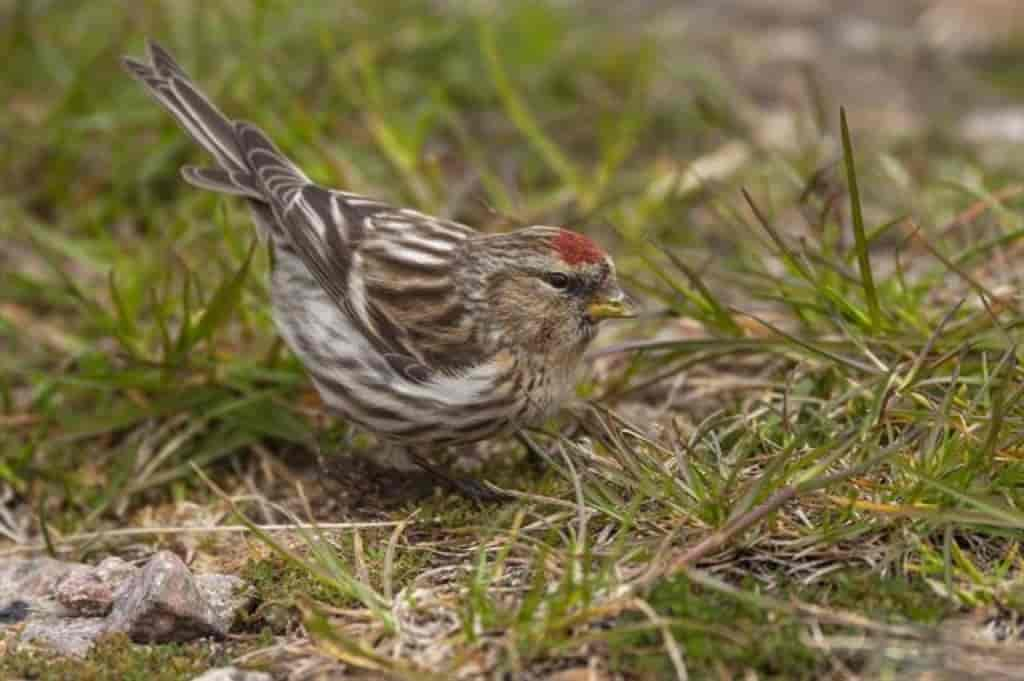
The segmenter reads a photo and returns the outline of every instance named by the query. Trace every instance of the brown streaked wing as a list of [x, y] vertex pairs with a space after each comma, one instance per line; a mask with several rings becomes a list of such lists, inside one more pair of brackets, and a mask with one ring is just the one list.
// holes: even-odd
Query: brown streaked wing
[[373, 229], [359, 248], [359, 269], [353, 276], [362, 276], [368, 312], [381, 333], [394, 332], [403, 335], [403, 344], [425, 364], [435, 370], [454, 371], [478, 365], [489, 358], [482, 344], [480, 331], [467, 307], [467, 282], [457, 276], [467, 237], [474, 232], [466, 226], [409, 211], [382, 212], [372, 217]]

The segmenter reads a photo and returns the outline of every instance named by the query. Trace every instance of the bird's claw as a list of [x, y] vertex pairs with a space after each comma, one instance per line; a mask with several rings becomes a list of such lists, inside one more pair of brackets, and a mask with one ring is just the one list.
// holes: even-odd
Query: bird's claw
[[420, 467], [438, 481], [450, 489], [471, 500], [478, 503], [491, 503], [509, 501], [512, 497], [491, 484], [473, 479], [452, 476], [444, 472], [422, 457], [414, 454], [412, 458]]
[[493, 503], [509, 501], [512, 497], [503, 491], [489, 483], [465, 478], [451, 478], [450, 481], [452, 487], [462, 495], [469, 499], [478, 503]]

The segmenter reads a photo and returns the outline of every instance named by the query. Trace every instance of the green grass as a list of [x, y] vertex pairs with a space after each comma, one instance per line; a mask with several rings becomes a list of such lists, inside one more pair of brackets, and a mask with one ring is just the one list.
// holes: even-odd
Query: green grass
[[[21, 513], [71, 557], [100, 555], [118, 544], [65, 541], [76, 533], [152, 524], [176, 502], [245, 513], [253, 522], [409, 520], [400, 530], [259, 534], [272, 553], [250, 556], [242, 572], [262, 598], [247, 628], [307, 636], [303, 654], [410, 679], [483, 665], [497, 674], [585, 666], [592, 655], [641, 679], [689, 672], [691, 678], [823, 678], [850, 668], [881, 679], [894, 668], [886, 654], [844, 647], [843, 638], [878, 633], [926, 648], [943, 622], [998, 606], [1021, 613], [1020, 538], [1024, 523], [1024, 408], [1018, 362], [1021, 319], [1013, 269], [1024, 233], [1013, 169], [983, 165], [983, 154], [936, 128], [894, 143], [860, 127], [855, 110], [840, 118], [838, 102], [818, 102], [835, 139], [808, 125], [794, 149], [766, 149], [753, 133], [764, 123], [704, 59], [645, 31], [534, 2], [514, 2], [489, 15], [418, 0], [311, 5], [138, 3], [119, 15], [90, 3], [0, 5], [1, 100], [0, 269], [0, 485], [13, 489]], [[244, 207], [180, 183], [176, 168], [201, 154], [117, 66], [121, 54], [141, 54], [145, 35], [168, 46], [227, 112], [258, 123], [316, 179], [496, 230], [522, 223], [572, 224], [598, 237], [614, 254], [623, 278], [650, 313], [610, 338], [580, 393], [592, 401], [534, 437], [552, 460], [545, 474], [529, 472], [513, 442], [489, 444], [488, 476], [521, 497], [485, 510], [447, 497], [390, 497], [339, 506], [316, 466], [316, 442], [329, 463], [376, 446], [323, 414], [298, 363], [277, 340], [266, 302], [266, 254], [255, 245]], [[162, 666], [170, 680], [223, 661], [187, 644], [129, 664]], [[730, 148], [742, 150], [731, 170], [694, 185], [683, 171]], [[48, 678], [30, 655], [0, 660], [0, 673]], [[250, 497], [235, 504], [216, 494], [198, 470], [230, 494]], [[105, 647], [86, 663], [103, 665]]]

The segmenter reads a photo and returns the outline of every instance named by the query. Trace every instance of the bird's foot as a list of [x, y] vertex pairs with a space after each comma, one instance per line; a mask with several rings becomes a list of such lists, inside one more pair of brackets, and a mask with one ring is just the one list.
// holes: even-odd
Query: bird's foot
[[421, 456], [413, 453], [411, 456], [418, 466], [428, 473], [438, 482], [461, 495], [477, 503], [491, 503], [509, 501], [512, 497], [486, 482], [464, 477], [457, 477], [450, 475]]
[[487, 482], [468, 478], [449, 477], [446, 481], [453, 489], [466, 498], [478, 503], [497, 503], [510, 501], [513, 497]]
[[526, 451], [526, 462], [533, 471], [538, 475], [543, 473], [548, 469], [550, 462], [547, 454], [523, 431], [519, 431], [515, 436], [518, 441], [523, 445]]

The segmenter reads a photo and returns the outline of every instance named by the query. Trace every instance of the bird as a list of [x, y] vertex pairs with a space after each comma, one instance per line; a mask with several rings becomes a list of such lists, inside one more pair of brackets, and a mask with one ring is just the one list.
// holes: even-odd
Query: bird
[[254, 124], [226, 116], [213, 104], [166, 49], [149, 40], [147, 61], [124, 56], [122, 65], [215, 161], [210, 167], [184, 166], [180, 172], [187, 184], [246, 200], [258, 237], [269, 248], [270, 305], [279, 334], [304, 367], [327, 410], [406, 452], [421, 469], [472, 499], [491, 500], [501, 496], [491, 485], [448, 475], [430, 460], [430, 453], [516, 433], [547, 420], [572, 397], [582, 368], [584, 352], [603, 320], [634, 316], [635, 305], [619, 283], [613, 258], [586, 234], [558, 226], [534, 225], [499, 233], [483, 233], [461, 223], [314, 182]]

